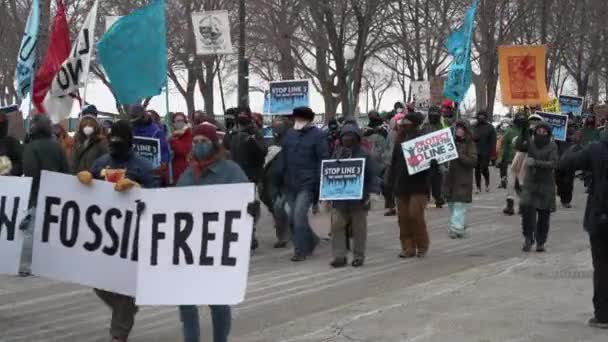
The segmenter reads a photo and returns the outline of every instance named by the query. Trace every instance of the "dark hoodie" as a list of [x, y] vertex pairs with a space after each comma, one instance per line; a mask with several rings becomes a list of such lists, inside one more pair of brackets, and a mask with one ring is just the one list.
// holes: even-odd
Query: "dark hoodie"
[[23, 171], [22, 164], [22, 157], [23, 149], [21, 143], [16, 139], [8, 135], [9, 124], [7, 115], [3, 113], [0, 113], [0, 157], [7, 157], [11, 162], [11, 169], [9, 175], [14, 176], [21, 176]]

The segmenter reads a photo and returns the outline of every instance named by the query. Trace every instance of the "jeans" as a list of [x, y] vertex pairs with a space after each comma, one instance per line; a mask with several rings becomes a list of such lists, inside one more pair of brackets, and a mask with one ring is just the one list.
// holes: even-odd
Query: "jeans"
[[448, 204], [450, 212], [449, 227], [449, 231], [454, 233], [464, 235], [466, 228], [466, 216], [469, 205], [468, 203], [458, 202], [450, 202]]
[[601, 233], [590, 237], [592, 258], [594, 271], [593, 277], [594, 289], [593, 302], [595, 314], [595, 318], [602, 323], [608, 323], [608, 234], [604, 233]]
[[312, 229], [309, 223], [308, 215], [313, 203], [313, 192], [306, 190], [302, 190], [298, 192], [289, 192], [287, 198], [290, 210], [289, 217], [291, 226], [293, 227], [293, 241], [296, 254], [308, 255], [312, 253], [314, 248], [315, 242], [318, 238]]
[[527, 206], [522, 206], [521, 209], [523, 234], [525, 238], [533, 243], [536, 242], [537, 245], [544, 245], [547, 241], [550, 224], [550, 220], [551, 210], [542, 210]]
[[[211, 305], [209, 306], [211, 314], [213, 330], [213, 342], [227, 342], [231, 328], [231, 308], [227, 305]], [[200, 342], [200, 332], [199, 311], [197, 306], [191, 305], [183, 305], [179, 307], [180, 320], [183, 322], [183, 330], [184, 342]]]

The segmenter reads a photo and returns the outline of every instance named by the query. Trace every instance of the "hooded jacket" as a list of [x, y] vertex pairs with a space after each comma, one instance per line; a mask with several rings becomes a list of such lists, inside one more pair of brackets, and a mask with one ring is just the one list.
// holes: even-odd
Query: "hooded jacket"
[[474, 130], [474, 138], [477, 145], [477, 149], [478, 155], [489, 158], [491, 154], [494, 150], [496, 146], [496, 132], [494, 127], [488, 121], [483, 123], [476, 123]]
[[257, 184], [263, 178], [264, 158], [267, 152], [262, 132], [251, 127], [241, 127], [238, 131], [234, 131], [224, 138], [223, 143], [226, 150], [230, 152], [230, 159], [237, 163], [243, 170], [248, 177], [250, 181]]
[[[556, 143], [551, 139], [549, 143], [543, 147], [537, 147], [534, 136], [527, 141], [527, 149], [528, 151], [527, 160], [533, 160], [532, 163], [526, 162], [526, 171], [520, 197], [520, 205], [527, 206], [537, 209], [548, 210], [555, 208], [556, 193], [555, 180], [555, 171], [559, 160], [558, 153], [558, 149]], [[551, 128], [547, 123], [541, 123], [536, 127], [543, 127], [549, 132], [549, 136], [552, 137]]]
[[473, 140], [471, 129], [468, 123], [464, 120], [457, 120], [455, 126], [465, 127], [466, 133], [464, 141], [455, 140], [456, 146], [458, 152], [459, 158], [450, 162], [446, 179], [446, 184], [445, 191], [447, 201], [452, 202], [471, 203], [473, 192], [473, 171], [477, 163], [477, 151], [475, 142]]
[[0, 158], [5, 157], [9, 159], [11, 163], [11, 168], [8, 175], [15, 176], [21, 176], [23, 171], [22, 164], [23, 147], [19, 141], [13, 137], [8, 135], [8, 131], [9, 127], [8, 118], [4, 113], [0, 113]]

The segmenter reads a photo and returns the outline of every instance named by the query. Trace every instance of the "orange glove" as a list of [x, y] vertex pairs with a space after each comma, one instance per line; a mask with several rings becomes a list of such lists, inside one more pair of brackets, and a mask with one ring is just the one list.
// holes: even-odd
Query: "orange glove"
[[80, 182], [80, 183], [84, 185], [89, 186], [92, 184], [93, 176], [89, 171], [82, 171], [77, 174], [77, 178]]
[[133, 188], [134, 187], [141, 187], [138, 183], [127, 178], [124, 178], [115, 183], [114, 187], [115, 191], [122, 192], [127, 191]]

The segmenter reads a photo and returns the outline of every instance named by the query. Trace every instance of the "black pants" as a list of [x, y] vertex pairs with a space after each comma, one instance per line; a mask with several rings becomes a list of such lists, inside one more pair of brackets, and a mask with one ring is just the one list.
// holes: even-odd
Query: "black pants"
[[387, 168], [384, 173], [384, 175], [382, 183], [382, 190], [383, 196], [385, 200], [385, 209], [395, 209], [396, 205], [395, 202], [395, 198], [392, 187], [391, 185], [387, 184], [387, 182], [389, 178], [389, 169]]
[[574, 184], [575, 174], [570, 172], [556, 171], [556, 178], [557, 192], [562, 204], [567, 204], [571, 203], [573, 195], [573, 190]]
[[595, 235], [590, 237], [591, 247], [591, 252], [594, 270], [593, 278], [594, 290], [593, 302], [595, 311], [595, 317], [599, 322], [608, 323], [608, 234], [606, 233]]
[[499, 168], [500, 175], [501, 181], [502, 182], [504, 183], [505, 187], [507, 186], [508, 178], [508, 168], [510, 164], [510, 162], [506, 161], [502, 161]]
[[431, 188], [432, 196], [436, 203], [444, 203], [443, 194], [443, 175], [440, 168], [430, 168], [430, 176]]
[[542, 210], [527, 206], [522, 206], [521, 209], [522, 222], [523, 234], [526, 239], [537, 243], [537, 245], [544, 245], [547, 241], [550, 223], [551, 210]]
[[489, 187], [490, 180], [489, 165], [489, 156], [486, 156], [478, 155], [478, 159], [476, 168], [475, 169], [475, 177], [476, 185], [478, 189], [481, 189], [481, 176], [483, 175], [485, 182], [486, 187]]

